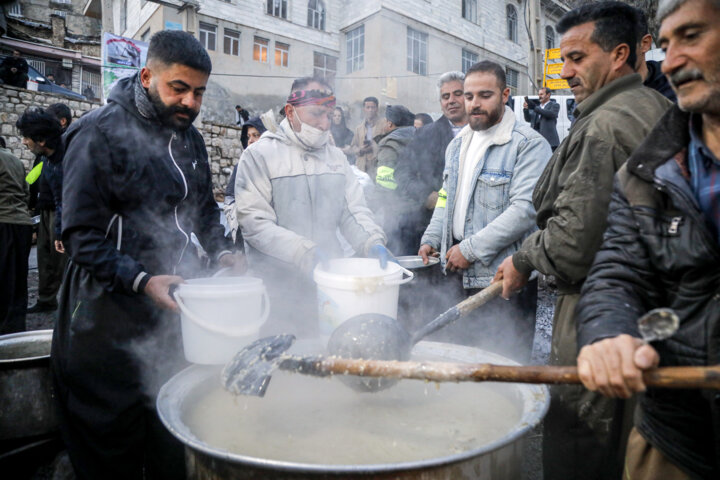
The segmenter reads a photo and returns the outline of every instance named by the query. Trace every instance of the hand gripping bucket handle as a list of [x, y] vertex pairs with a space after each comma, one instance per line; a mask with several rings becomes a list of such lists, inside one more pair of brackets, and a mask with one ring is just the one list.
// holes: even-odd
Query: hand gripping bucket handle
[[[235, 336], [244, 336], [249, 334], [247, 327], [243, 327], [243, 329], [221, 328], [207, 323], [188, 309], [181, 298], [177, 290], [173, 295], [180, 308], [181, 312], [185, 315], [192, 321], [204, 329], [217, 334]], [[266, 321], [269, 314], [269, 298], [266, 291], [263, 291], [263, 301], [264, 309], [260, 323], [264, 323]]]
[[399, 266], [402, 271], [408, 277], [403, 278], [388, 280], [383, 279], [383, 284], [387, 286], [391, 286], [400, 285], [410, 282], [414, 277], [414, 273], [411, 271], [401, 266]]

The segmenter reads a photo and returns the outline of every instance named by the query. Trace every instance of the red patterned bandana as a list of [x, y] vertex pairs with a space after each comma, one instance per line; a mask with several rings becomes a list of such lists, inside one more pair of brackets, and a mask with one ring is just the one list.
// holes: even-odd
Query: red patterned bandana
[[331, 91], [309, 90], [298, 90], [291, 93], [287, 100], [287, 103], [294, 106], [318, 105], [327, 107], [334, 108], [337, 100]]

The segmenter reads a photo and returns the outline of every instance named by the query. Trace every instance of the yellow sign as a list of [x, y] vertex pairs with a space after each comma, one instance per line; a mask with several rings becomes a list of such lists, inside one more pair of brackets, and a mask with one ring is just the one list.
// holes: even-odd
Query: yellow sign
[[556, 48], [554, 49], [549, 49], [545, 51], [546, 53], [546, 60], [557, 59], [561, 59], [561, 52], [560, 48]]
[[563, 79], [546, 79], [546, 81], [545, 86], [553, 90], [565, 89], [569, 89], [569, 86], [567, 81]]
[[560, 74], [562, 70], [564, 64], [562, 63], [556, 63], [554, 64], [548, 64], [546, 69], [546, 73], [547, 75]]

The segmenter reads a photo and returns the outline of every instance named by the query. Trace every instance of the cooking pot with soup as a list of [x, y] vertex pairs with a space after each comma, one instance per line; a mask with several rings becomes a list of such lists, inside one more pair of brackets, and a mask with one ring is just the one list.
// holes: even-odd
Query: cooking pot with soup
[[[185, 444], [189, 479], [416, 479], [471, 480], [519, 479], [524, 436], [544, 417], [549, 401], [547, 387], [536, 385], [481, 383], [430, 383], [405, 379], [392, 388], [377, 393], [359, 393], [348, 388], [336, 378], [317, 378], [280, 371], [275, 372], [264, 397], [234, 396], [220, 387], [219, 367], [195, 365], [179, 373], [163, 386], [157, 400], [157, 408], [161, 419], [170, 432]], [[413, 359], [456, 362], [516, 364], [507, 358], [469, 347], [431, 342], [419, 342], [413, 350]], [[290, 353], [304, 354], [320, 351], [298, 342]]]

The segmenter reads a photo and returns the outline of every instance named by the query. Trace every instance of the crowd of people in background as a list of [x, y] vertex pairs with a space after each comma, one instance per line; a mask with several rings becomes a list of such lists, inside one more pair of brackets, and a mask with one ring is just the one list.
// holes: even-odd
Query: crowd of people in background
[[[430, 280], [433, 293], [405, 304], [400, 313], [416, 322], [430, 320], [449, 307], [500, 281], [505, 301], [497, 299], [495, 316], [471, 315], [471, 330], [448, 327], [435, 339], [487, 349], [527, 363], [532, 349], [539, 273], [553, 279], [557, 287], [550, 364], [577, 365], [583, 386], [553, 386], [543, 433], [543, 466], [545, 479], [663, 479], [718, 478], [720, 474], [720, 405], [716, 391], [646, 389], [641, 373], [656, 366], [718, 365], [720, 346], [720, 197], [715, 186], [720, 163], [720, 6], [716, 0], [660, 0], [658, 43], [667, 54], [663, 63], [644, 60], [653, 42], [644, 13], [631, 6], [614, 1], [589, 3], [567, 12], [558, 24], [565, 77], [575, 98], [572, 127], [561, 142], [556, 129], [559, 107], [549, 88], [538, 89], [538, 101], [524, 97], [522, 123], [509, 106], [510, 92], [503, 66], [488, 60], [440, 76], [434, 94], [442, 114], [436, 119], [400, 104], [382, 105], [374, 95], [363, 98], [361, 121], [352, 129], [327, 80], [311, 77], [296, 79], [280, 112], [253, 116], [239, 104], [234, 110], [243, 150], [230, 175], [221, 209], [215, 200], [207, 150], [201, 134], [193, 127], [212, 68], [208, 54], [190, 33], [163, 30], [152, 37], [144, 69], [118, 83], [104, 106], [75, 121], [66, 105], [26, 109], [15, 124], [26, 147], [37, 157], [29, 174], [0, 137], [0, 334], [24, 331], [26, 312], [57, 311], [52, 351], [53, 378], [62, 417], [62, 434], [78, 478], [183, 478], [182, 446], [163, 429], [151, 405], [158, 386], [183, 364], [172, 287], [220, 265], [242, 271], [249, 265], [266, 284], [273, 309], [261, 334], [292, 333], [302, 337], [319, 335], [314, 269], [331, 259], [351, 255], [376, 258], [383, 268], [401, 254], [440, 259], [441, 272]], [[666, 341], [642, 342], [636, 318], [655, 307], [672, 307], [681, 317], [679, 332]], [[27, 273], [33, 230], [31, 212], [37, 217], [38, 302], [27, 309]], [[15, 54], [0, 65], [3, 82], [13, 85], [26, 81], [27, 65]], [[133, 355], [130, 346], [156, 348], [151, 369]], [[189, 238], [194, 233], [208, 256], [204, 264]]]

